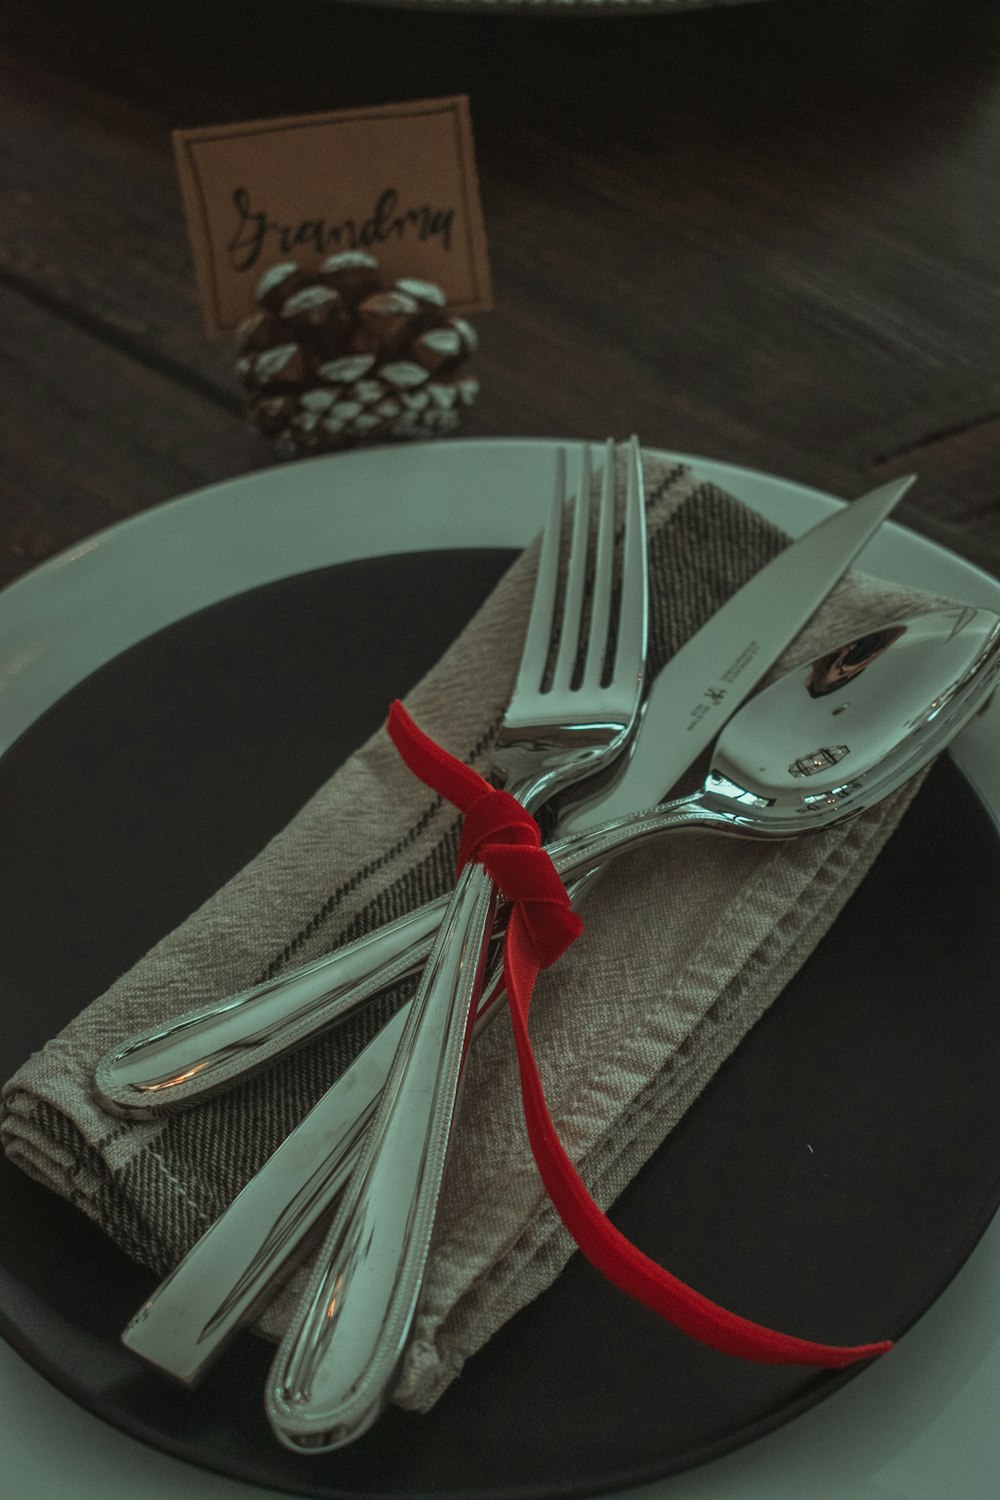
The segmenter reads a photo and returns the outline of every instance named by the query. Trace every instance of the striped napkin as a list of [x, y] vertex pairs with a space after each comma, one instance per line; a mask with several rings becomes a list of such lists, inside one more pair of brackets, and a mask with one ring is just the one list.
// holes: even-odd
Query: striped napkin
[[[413, 988], [391, 990], [364, 1014], [202, 1105], [160, 1121], [127, 1122], [103, 1114], [90, 1092], [94, 1066], [120, 1040], [322, 954], [451, 887], [458, 816], [409, 774], [381, 730], [348, 761], [246, 868], [28, 1061], [3, 1090], [2, 1142], [13, 1162], [74, 1203], [130, 1255], [162, 1275], [172, 1268]], [[532, 1011], [532, 1033], [551, 1111], [564, 1143], [597, 1202], [608, 1208], [811, 952], [880, 851], [913, 795], [912, 786], [846, 826], [793, 844], [769, 846], [704, 838], [666, 839], [617, 863], [586, 902], [584, 935], [539, 983]], [[478, 1038], [468, 1068], [424, 1297], [396, 1399], [409, 1409], [428, 1410], [474, 1351], [554, 1279], [574, 1249], [539, 1180], [525, 1134], [510, 1025], [504, 1015]], [[651, 674], [787, 540], [764, 520], [684, 467], [645, 457], [652, 585]], [[535, 546], [517, 560], [448, 652], [406, 699], [416, 720], [447, 749], [482, 768], [513, 685], [533, 586]], [[841, 583], [783, 660], [785, 669], [886, 620], [936, 606], [940, 602], [855, 573]], [[307, 1272], [302, 1270], [264, 1314], [260, 1332], [280, 1335]]]

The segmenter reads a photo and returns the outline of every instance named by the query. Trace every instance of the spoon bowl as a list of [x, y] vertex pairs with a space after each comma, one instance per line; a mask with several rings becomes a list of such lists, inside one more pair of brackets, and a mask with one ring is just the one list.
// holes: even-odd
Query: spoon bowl
[[638, 843], [680, 828], [701, 829], [751, 839], [787, 839], [829, 828], [878, 804], [928, 765], [984, 706], [1000, 673], [1000, 617], [988, 610], [957, 606], [882, 626], [834, 648], [786, 674], [751, 699], [733, 716], [718, 738], [702, 788], [648, 814], [629, 817], [552, 845], [550, 851], [562, 878], [572, 880]]

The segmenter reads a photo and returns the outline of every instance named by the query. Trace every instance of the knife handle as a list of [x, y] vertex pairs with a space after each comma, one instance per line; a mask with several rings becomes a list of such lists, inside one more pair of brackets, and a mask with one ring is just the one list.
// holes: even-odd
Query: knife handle
[[419, 1302], [475, 1008], [481, 989], [497, 897], [494, 885], [481, 866], [471, 864], [460, 876], [426, 968], [357, 1167], [343, 1195], [306, 1298], [304, 1317], [292, 1326], [276, 1357], [266, 1393], [267, 1416], [280, 1440], [294, 1450], [328, 1450], [353, 1441], [374, 1422], [389, 1402]]
[[330, 1213], [352, 1172], [386, 1080], [406, 1020], [408, 1003], [397, 1012], [291, 1133], [137, 1311], [121, 1335], [123, 1344], [153, 1367], [190, 1387], [197, 1383], [240, 1327], [249, 1323], [277, 1293], [326, 1227]]

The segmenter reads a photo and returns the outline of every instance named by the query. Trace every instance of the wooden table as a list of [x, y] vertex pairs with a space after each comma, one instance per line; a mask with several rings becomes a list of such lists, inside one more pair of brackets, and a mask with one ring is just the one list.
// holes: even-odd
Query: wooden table
[[463, 428], [468, 435], [640, 435], [650, 444], [755, 466], [849, 496], [894, 473], [916, 469], [922, 481], [901, 509], [901, 520], [996, 573], [1000, 570], [1000, 493], [995, 456], [1000, 437], [1000, 233], [997, 229], [997, 164], [1000, 160], [1000, 13], [991, 1], [793, 0], [646, 17], [441, 14], [321, 3], [179, 0], [155, 7], [86, 0], [7, 0], [0, 15], [4, 126], [0, 174], [0, 583], [102, 527], [169, 497], [276, 461], [268, 445], [243, 422], [230, 347], [203, 336], [169, 142], [170, 128], [467, 91], [471, 99], [496, 294], [496, 311], [480, 317], [482, 397]]

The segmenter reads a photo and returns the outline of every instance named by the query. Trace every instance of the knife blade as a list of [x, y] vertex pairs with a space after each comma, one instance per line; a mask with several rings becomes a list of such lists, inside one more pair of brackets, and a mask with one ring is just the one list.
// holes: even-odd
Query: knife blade
[[[404, 1006], [280, 1146], [228, 1208], [142, 1306], [122, 1334], [122, 1342], [143, 1359], [186, 1384], [194, 1385], [238, 1328], [256, 1316], [316, 1240], [351, 1171], [365, 1130], [375, 1108], [406, 1020]], [[912, 476], [883, 487], [834, 513], [766, 564], [657, 675], [640, 728], [643, 752], [633, 755], [596, 815], [594, 806], [576, 813], [563, 826], [573, 830], [657, 803], [664, 796], [794, 638], [909, 487]], [[676, 746], [671, 739], [678, 706], [681, 713]], [[707, 640], [713, 655], [701, 652]]]

